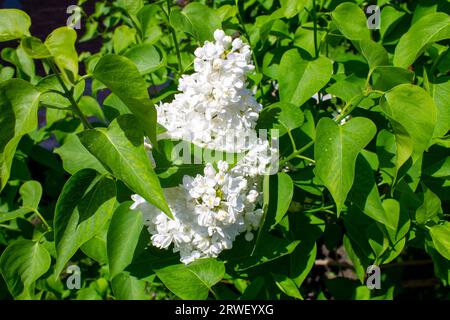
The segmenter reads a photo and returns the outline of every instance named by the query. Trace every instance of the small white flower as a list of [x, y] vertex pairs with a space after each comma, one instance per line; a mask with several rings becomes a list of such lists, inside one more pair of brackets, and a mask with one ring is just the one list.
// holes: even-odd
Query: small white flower
[[251, 203], [255, 203], [257, 201], [259, 194], [260, 193], [255, 190], [250, 190], [249, 194], [247, 196], [247, 201]]
[[253, 240], [254, 238], [254, 236], [252, 232], [247, 232], [245, 235], [245, 240], [249, 242]]

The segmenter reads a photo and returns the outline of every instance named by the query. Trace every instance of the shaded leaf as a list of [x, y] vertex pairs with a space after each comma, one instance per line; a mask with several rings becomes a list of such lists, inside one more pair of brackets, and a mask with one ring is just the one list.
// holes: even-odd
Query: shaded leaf
[[143, 220], [143, 216], [141, 212], [130, 209], [131, 202], [124, 202], [114, 212], [108, 231], [107, 240], [107, 248], [110, 273], [111, 277], [113, 278], [127, 267], [132, 262], [133, 257], [137, 256], [139, 252], [138, 243], [141, 236], [141, 232], [148, 232], [144, 229]]
[[170, 210], [166, 202], [158, 179], [147, 156], [144, 146], [144, 137], [142, 132], [139, 127], [136, 127], [136, 118], [131, 115], [123, 115], [115, 119], [108, 128], [98, 128], [84, 131], [78, 134], [78, 136], [83, 145], [96, 157], [109, 172], [129, 186], [132, 190], [163, 211], [169, 216], [171, 216]]
[[431, 43], [450, 38], [450, 17], [446, 14], [442, 12], [437, 13], [428, 14], [412, 25], [410, 29], [401, 37], [399, 42], [395, 49], [393, 61], [394, 66], [405, 68], [414, 63], [414, 62], [422, 52], [426, 45]]
[[89, 169], [84, 169], [74, 174], [65, 184], [56, 204], [54, 220], [55, 236], [55, 242], [57, 257], [55, 268], [55, 275], [58, 276], [68, 261], [83, 244], [95, 236], [98, 232], [109, 220], [112, 214], [116, 195], [116, 186], [114, 181], [106, 177], [98, 176], [95, 170]]

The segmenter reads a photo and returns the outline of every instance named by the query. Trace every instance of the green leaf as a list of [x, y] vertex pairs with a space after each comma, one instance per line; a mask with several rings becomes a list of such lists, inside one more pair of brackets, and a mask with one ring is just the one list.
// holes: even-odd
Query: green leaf
[[384, 6], [381, 11], [380, 20], [380, 34], [383, 39], [383, 41], [395, 27], [400, 22], [402, 17], [406, 14], [406, 12], [398, 10], [392, 6]]
[[398, 85], [408, 83], [412, 83], [415, 76], [414, 72], [402, 68], [390, 66], [377, 66], [373, 71], [371, 76], [374, 89], [383, 91], [387, 91], [393, 88]]
[[55, 268], [55, 275], [58, 276], [68, 261], [83, 244], [95, 236], [109, 220], [112, 214], [116, 195], [116, 186], [113, 180], [104, 176], [98, 176], [95, 170], [89, 169], [84, 169], [74, 174], [65, 184], [56, 204], [54, 221], [55, 235], [55, 242], [57, 257]]
[[347, 39], [352, 40], [370, 40], [370, 30], [367, 24], [367, 19], [364, 13], [360, 7], [353, 3], [348, 2], [344, 2], [336, 7], [332, 13], [332, 17], [333, 21], [339, 30]]
[[28, 181], [26, 182], [20, 187], [19, 192], [21, 196], [22, 200], [22, 206], [27, 208], [34, 209], [32, 210], [37, 209], [42, 195], [42, 189], [41, 184], [37, 181], [32, 180], [34, 181]]
[[107, 248], [110, 273], [111, 278], [113, 278], [126, 268], [132, 261], [134, 257], [138, 255], [139, 249], [137, 248], [142, 232], [147, 232], [143, 224], [143, 216], [141, 212], [130, 209], [131, 202], [124, 202], [114, 212], [108, 231], [107, 238]]
[[382, 232], [379, 227], [375, 224], [370, 224], [365, 231], [368, 241], [369, 245], [374, 253], [375, 259], [374, 264], [378, 264], [383, 261], [382, 258], [388, 248], [388, 243], [387, 239]]
[[352, 242], [348, 236], [344, 234], [343, 239], [343, 243], [345, 250], [346, 253], [348, 257], [351, 261], [353, 265], [356, 274], [361, 282], [362, 283], [363, 283], [366, 275], [366, 265], [365, 261], [362, 261], [365, 257], [360, 258], [360, 257], [355, 251], [353, 247]]
[[[56, 90], [62, 92], [64, 91], [60, 84], [56, 75], [52, 74], [39, 80], [36, 87], [41, 92], [40, 101], [43, 105], [48, 106], [59, 108], [68, 108], [70, 105], [70, 101], [66, 98], [59, 94], [54, 92], [50, 92], [50, 90]], [[66, 110], [59, 110], [47, 108], [46, 112], [47, 120], [47, 125], [51, 126], [52, 122], [49, 119], [48, 115], [52, 112], [58, 113], [62, 116], [54, 121], [59, 120], [64, 117], [67, 112]], [[78, 100], [80, 92], [84, 91], [84, 82], [79, 82], [74, 89], [74, 98]], [[69, 85], [67, 82], [67, 86]]]
[[1, 58], [6, 61], [16, 66], [17, 73], [17, 77], [23, 78], [25, 80], [30, 79], [30, 81], [35, 82], [35, 66], [33, 60], [29, 57], [21, 46], [16, 49], [6, 48], [1, 51]]
[[379, 66], [383, 66], [389, 64], [388, 54], [382, 45], [373, 41], [369, 39], [370, 40], [365, 40], [355, 41], [358, 49], [367, 61], [371, 70]]
[[103, 264], [107, 264], [106, 242], [103, 238], [102, 235], [95, 235], [95, 236], [83, 244], [80, 248], [82, 252], [95, 261], [103, 265]]
[[436, 107], [432, 99], [425, 90], [417, 86], [409, 84], [402, 84], [387, 92], [383, 97], [380, 104], [382, 110], [386, 115], [390, 121], [396, 137], [397, 151], [397, 158], [396, 165], [397, 171], [406, 161], [411, 155], [414, 162], [429, 147], [436, 122], [437, 112]]
[[103, 111], [96, 99], [91, 96], [82, 96], [80, 100], [78, 101], [78, 105], [81, 111], [87, 116], [93, 116], [97, 117], [100, 121], [106, 122], [105, 115], [104, 117]]
[[283, 54], [278, 71], [278, 78], [280, 89], [280, 98], [282, 102], [289, 102], [297, 106], [299, 106], [306, 102], [312, 96], [326, 85], [330, 79], [333, 72], [333, 65], [332, 61], [325, 57], [320, 57], [315, 60], [304, 60], [300, 55], [296, 49], [292, 49]]
[[292, 180], [288, 174], [281, 172], [277, 174], [277, 184], [275, 185], [273, 184], [271, 185], [273, 193], [271, 191], [271, 195], [276, 194], [276, 199], [270, 198], [269, 202], [269, 206], [268, 210], [275, 210], [271, 205], [276, 203], [274, 222], [271, 227], [272, 228], [276, 225], [281, 222], [287, 211], [290, 205], [294, 193], [294, 189]]
[[364, 89], [365, 83], [364, 79], [358, 77], [353, 74], [348, 77], [344, 79], [338, 81], [326, 88], [326, 92], [338, 97], [345, 101], [345, 102], [349, 102], [356, 96], [362, 95]]
[[136, 30], [129, 27], [125, 25], [123, 25], [118, 27], [114, 30], [113, 39], [113, 45], [114, 53], [119, 54], [131, 45], [136, 43]]
[[214, 10], [198, 2], [192, 2], [181, 10], [172, 10], [170, 17], [170, 23], [173, 28], [177, 30], [182, 31], [191, 35], [197, 39], [201, 43], [207, 40], [212, 40], [214, 31], [221, 28], [221, 22], [219, 16], [214, 11]]
[[303, 124], [304, 120], [304, 116], [302, 110], [298, 107], [290, 103], [281, 102], [277, 102], [263, 109], [260, 114], [258, 121], [258, 127], [266, 129], [274, 129], [279, 130], [279, 135], [280, 137], [287, 133], [288, 131], [292, 131], [298, 128]]
[[[359, 258], [363, 260], [374, 260], [375, 258], [372, 247], [369, 243], [368, 229], [377, 222], [370, 218], [356, 206], [349, 206], [348, 211], [343, 215], [344, 220], [344, 224], [346, 232], [345, 234], [351, 240], [352, 248]], [[372, 230], [372, 238], [375, 233], [376, 229]], [[381, 233], [381, 229], [378, 228], [379, 233]]]
[[233, 245], [233, 250], [230, 251], [223, 255], [233, 267], [237, 271], [242, 271], [256, 267], [283, 257], [293, 253], [300, 243], [300, 240], [289, 240], [273, 236], [266, 232], [265, 232], [258, 236], [256, 249], [253, 242], [248, 242], [242, 237], [235, 241]]
[[362, 155], [358, 155], [356, 162], [356, 166], [355, 179], [349, 197], [363, 212], [376, 221], [377, 221], [394, 231], [396, 230], [397, 224], [394, 215], [390, 212], [386, 212], [383, 207], [382, 202], [377, 187], [372, 169], [366, 159]]
[[31, 24], [31, 20], [29, 16], [24, 12], [20, 10], [14, 9], [0, 9], [0, 42], [8, 41], [21, 38], [30, 35], [29, 30]]
[[441, 212], [441, 201], [438, 196], [423, 184], [422, 183], [423, 195], [423, 202], [421, 206], [416, 210], [415, 214], [416, 222], [421, 225], [425, 224], [429, 221], [437, 217], [439, 212]]
[[441, 137], [445, 135], [450, 129], [450, 101], [448, 98], [450, 95], [450, 77], [441, 77], [436, 79], [435, 83], [432, 83], [430, 92], [434, 100], [435, 104], [437, 108], [437, 119], [433, 137]]
[[123, 8], [128, 12], [133, 15], [136, 15], [139, 11], [144, 5], [144, 1], [142, 0], [118, 0], [117, 3], [117, 5]]
[[163, 59], [162, 55], [156, 46], [146, 43], [131, 47], [132, 48], [123, 55], [131, 60], [135, 64], [141, 75], [148, 74], [160, 68], [163, 64]]
[[282, 10], [285, 17], [289, 19], [293, 17], [303, 10], [304, 7], [308, 4], [308, 0], [294, 0], [296, 1], [288, 0], [280, 0], [281, 10]]
[[319, 122], [317, 126], [316, 140], [314, 154], [316, 162], [315, 173], [319, 177], [330, 192], [337, 206], [338, 216], [346, 199], [347, 195], [353, 184], [355, 173], [355, 163], [357, 156], [376, 134], [376, 128], [373, 122], [366, 118], [357, 117], [352, 119], [342, 126], [339, 125], [329, 118], [322, 118]]
[[432, 239], [434, 245], [437, 251], [444, 257], [450, 261], [450, 223], [446, 221], [441, 225], [435, 225], [429, 228], [430, 235]]
[[51, 54], [56, 64], [63, 75], [70, 83], [75, 83], [78, 77], [78, 55], [75, 47], [75, 43], [77, 38], [77, 34], [74, 29], [67, 27], [61, 27], [54, 30], [47, 38], [44, 43], [48, 50]]
[[297, 286], [293, 280], [282, 274], [276, 274], [272, 273], [272, 276], [277, 286], [282, 292], [291, 297], [298, 299], [303, 300], [303, 299]]
[[9, 178], [13, 157], [20, 139], [26, 134], [34, 130], [37, 126], [37, 111], [40, 93], [31, 85], [25, 81], [17, 79], [13, 79], [0, 83], [0, 191], [4, 188]]
[[425, 16], [412, 25], [410, 29], [402, 36], [395, 50], [393, 61], [394, 66], [405, 68], [414, 63], [414, 62], [420, 55], [428, 44], [450, 38], [450, 17], [446, 14], [442, 12], [430, 14]]
[[437, 161], [423, 169], [423, 173], [426, 175], [431, 176], [437, 178], [441, 178], [449, 180], [450, 176], [450, 156], [448, 156], [442, 159], [439, 157]]
[[450, 284], [450, 261], [442, 256], [436, 249], [432, 240], [426, 239], [425, 244], [425, 249], [431, 257], [433, 262], [435, 275], [447, 286]]
[[127, 273], [122, 272], [113, 278], [111, 283], [113, 292], [116, 300], [150, 300], [150, 295], [146, 291], [146, 283], [144, 280], [140, 280], [132, 276]]
[[51, 53], [48, 49], [40, 39], [35, 37], [26, 37], [21, 40], [21, 44], [23, 48], [28, 55], [34, 59], [43, 59], [51, 57]]
[[34, 299], [34, 285], [37, 279], [39, 279], [49, 269], [51, 261], [50, 254], [40, 243], [29, 240], [22, 239], [14, 242], [5, 249], [0, 259], [0, 271], [8, 286], [9, 291], [15, 299]]
[[14, 76], [15, 71], [14, 70], [12, 67], [6, 66], [8, 67], [0, 67], [0, 82], [9, 80], [13, 78]]
[[391, 223], [385, 225], [393, 227], [385, 229], [393, 244], [395, 244], [400, 240], [405, 237], [409, 230], [410, 224], [410, 220], [408, 212], [404, 210], [400, 207], [400, 203], [394, 199], [384, 199], [382, 204], [385, 212], [388, 216], [387, 218]]
[[396, 154], [397, 152], [395, 135], [387, 130], [385, 128], [379, 132], [377, 136], [376, 145], [377, 155], [379, 159], [379, 163], [380, 171], [383, 183], [392, 184], [396, 176]]
[[156, 146], [156, 111], [147, 91], [147, 85], [145, 81], [141, 76], [137, 68], [132, 61], [125, 57], [114, 55], [106, 55], [99, 60], [93, 72], [93, 76], [109, 88], [129, 109], [135, 116], [154, 146]]
[[28, 208], [22, 208], [22, 207], [10, 212], [0, 212], [0, 223], [16, 219], [16, 218], [23, 217], [23, 216], [32, 211]]
[[67, 135], [65, 139], [64, 144], [60, 147], [55, 149], [54, 152], [60, 156], [62, 160], [64, 170], [73, 175], [77, 172], [83, 169], [88, 168], [93, 169], [102, 174], [108, 173], [107, 171], [103, 166], [83, 145], [75, 133]]
[[143, 197], [171, 217], [171, 212], [165, 200], [160, 183], [155, 173], [147, 156], [144, 146], [144, 137], [139, 127], [136, 127], [136, 118], [131, 115], [123, 115], [115, 119], [108, 128], [98, 128], [84, 131], [78, 134], [79, 138], [82, 143], [102, 164], [111, 173], [126, 184], [135, 192]]
[[163, 268], [155, 270], [158, 277], [168, 289], [183, 300], [202, 300], [208, 298], [209, 290], [223, 278], [225, 274], [225, 267], [223, 262], [213, 259], [201, 259], [187, 265], [181, 264], [173, 265]]
[[[314, 26], [313, 22], [302, 23], [302, 25], [295, 30], [294, 38], [294, 42], [295, 46], [299, 47], [308, 52], [311, 57], [314, 57], [316, 52], [315, 44], [314, 40], [315, 36], [314, 31]], [[317, 39], [323, 39], [325, 32], [318, 29], [316, 35]], [[283, 47], [273, 50], [267, 51], [266, 56], [268, 57], [274, 55], [274, 51], [278, 50], [283, 49]], [[275, 55], [275, 59], [279, 59], [279, 55]]]
[[306, 278], [313, 267], [315, 262], [317, 251], [317, 246], [314, 240], [313, 240], [308, 243], [304, 242], [297, 246], [290, 256], [290, 277], [295, 283], [299, 288]]

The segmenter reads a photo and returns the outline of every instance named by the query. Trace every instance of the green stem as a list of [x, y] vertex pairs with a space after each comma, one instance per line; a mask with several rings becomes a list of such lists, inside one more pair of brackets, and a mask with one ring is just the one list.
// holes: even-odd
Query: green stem
[[[250, 38], [250, 37], [248, 33], [241, 15], [240, 15], [239, 11], [239, 7], [237, 5], [237, 15], [239, 22], [242, 26], [242, 30], [250, 45], [251, 47]], [[259, 67], [256, 58], [256, 56], [254, 48], [252, 48], [252, 57], [254, 61], [255, 66], [255, 70], [258, 74], [259, 72]]]
[[76, 85], [77, 84], [82, 81], [92, 77], [92, 75], [90, 74], [86, 74], [86, 75], [79, 77], [80, 78], [76, 81]]
[[162, 10], [166, 16], [169, 28], [172, 36], [172, 40], [173, 40], [177, 58], [178, 64], [178, 74], [181, 75], [182, 69], [183, 71], [181, 56], [175, 29], [170, 25], [170, 24], [171, 5], [170, 0], [166, 1], [168, 9], [167, 10], [167, 14], [164, 10]]
[[[237, 16], [238, 20], [242, 27], [242, 30], [251, 48], [252, 56], [254, 63], [256, 73], [260, 74], [260, 70], [257, 61], [257, 59], [254, 48], [251, 43], [250, 38], [250, 37], [245, 26], [244, 21], [240, 13], [238, 2], [238, 0], [235, 0], [235, 4], [237, 11]], [[262, 83], [258, 86], [260, 91], [262, 101], [264, 106], [264, 95], [265, 97], [264, 91], [262, 87]]]
[[39, 218], [43, 223], [46, 226], [47, 230], [52, 230], [52, 229], [45, 219], [44, 218], [39, 212], [37, 209], [33, 209], [33, 211]]
[[319, 56], [319, 53], [317, 41], [317, 25], [316, 8], [316, 2], [317, 1], [313, 0], [313, 11], [312, 11], [314, 30], [314, 40], [315, 56], [316, 60]]
[[286, 163], [295, 158], [306, 150], [314, 144], [314, 141], [310, 141], [310, 142], [300, 149], [295, 151], [289, 156], [281, 161], [280, 162], [280, 166], [284, 165]]
[[51, 60], [47, 60], [49, 64], [50, 67], [57, 78], [58, 81], [63, 89], [65, 97], [68, 99], [71, 105], [72, 111], [79, 117], [83, 124], [85, 128], [87, 128], [92, 129], [93, 127], [92, 126], [87, 119], [78, 106], [78, 105], [74, 99], [72, 94], [67, 87], [61, 77], [57, 69], [57, 68]]
[[15, 228], [5, 224], [0, 224], [0, 228], [3, 228], [14, 231], [21, 231], [17, 228]]
[[316, 163], [314, 162], [316, 161], [308, 157], [301, 155], [296, 155], [296, 159], [297, 158], [301, 159], [306, 160], [312, 163]]
[[331, 205], [323, 207], [307, 210], [303, 212], [306, 213], [311, 213], [323, 211], [328, 211], [326, 210], [331, 209], [335, 206], [334, 205]]
[[[353, 104], [353, 106], [357, 106], [362, 100], [370, 95], [370, 94], [375, 93], [379, 94], [384, 95], [385, 92], [378, 90], [367, 90], [363, 95], [359, 95], [355, 96], [348, 101], [343, 108], [340, 114], [336, 117], [335, 122], [339, 122], [347, 116], [353, 109], [354, 108], [350, 108]], [[359, 98], [359, 100], [355, 103], [353, 103], [354, 100]]]
[[292, 148], [294, 151], [297, 150], [296, 144], [294, 138], [293, 138], [291, 130], [285, 125], [284, 126], [283, 122], [279, 121], [279, 122], [285, 129], [286, 130], [291, 142]]
[[68, 110], [72, 110], [68, 107], [61, 108], [59, 107], [53, 106], [41, 103], [41, 106], [46, 108], [48, 109], [63, 110], [63, 111]]

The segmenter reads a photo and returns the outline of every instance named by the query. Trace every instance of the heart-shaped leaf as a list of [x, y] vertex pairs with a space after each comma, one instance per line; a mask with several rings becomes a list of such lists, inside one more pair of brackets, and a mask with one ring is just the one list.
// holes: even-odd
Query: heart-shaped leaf
[[128, 273], [122, 272], [116, 276], [112, 279], [111, 284], [114, 295], [117, 300], [149, 300], [151, 295], [146, 292], [146, 282], [130, 275]]
[[170, 291], [182, 299], [195, 300], [207, 299], [210, 289], [224, 277], [225, 273], [225, 268], [223, 262], [213, 259], [200, 259], [188, 265], [181, 264], [173, 265], [163, 268], [155, 270], [158, 277]]
[[292, 49], [283, 54], [278, 71], [278, 78], [280, 90], [280, 98], [282, 102], [288, 102], [300, 107], [304, 103], [328, 83], [333, 72], [333, 63], [327, 57], [320, 57], [314, 60], [306, 60], [302, 58], [296, 49]]
[[337, 210], [338, 216], [340, 212], [354, 181], [355, 171], [355, 163], [357, 156], [362, 150], [372, 139], [375, 135], [376, 131], [376, 127], [372, 121], [366, 118], [357, 117], [352, 119], [345, 124], [341, 126], [329, 118], [322, 118], [317, 125], [316, 139], [314, 153], [316, 162], [315, 173], [319, 177], [330, 192], [337, 206]]
[[49, 269], [51, 261], [50, 255], [46, 249], [40, 243], [29, 240], [22, 239], [14, 242], [5, 249], [0, 259], [0, 272], [5, 280], [9, 290], [15, 299], [30, 299], [34, 298], [34, 287], [35, 281], [41, 277]]

